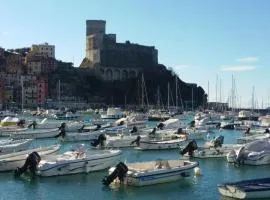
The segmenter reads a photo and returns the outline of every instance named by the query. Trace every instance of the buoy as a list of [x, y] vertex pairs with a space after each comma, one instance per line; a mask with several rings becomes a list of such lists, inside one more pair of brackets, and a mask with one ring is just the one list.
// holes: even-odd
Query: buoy
[[196, 176], [201, 176], [202, 175], [201, 170], [199, 167], [195, 167], [194, 170], [195, 177]]

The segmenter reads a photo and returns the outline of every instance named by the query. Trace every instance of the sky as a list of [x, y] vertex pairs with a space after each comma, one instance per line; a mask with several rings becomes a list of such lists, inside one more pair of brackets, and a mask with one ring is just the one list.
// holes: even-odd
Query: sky
[[232, 76], [235, 81], [236, 100], [235, 105], [242, 107], [251, 107], [252, 92], [254, 87], [254, 96], [256, 107], [266, 107], [270, 105], [270, 83], [269, 79], [270, 73], [270, 0], [170, 0], [166, 1], [156, 0], [45, 0], [0, 0], [0, 46], [6, 49], [24, 47], [47, 42], [56, 46], [56, 58], [68, 62], [73, 62], [78, 67], [85, 55], [86, 19], [99, 19], [106, 20], [106, 33], [116, 33], [118, 42], [128, 41], [145, 45], [154, 46], [158, 49], [159, 63], [173, 69], [184, 82], [195, 83], [204, 88], [205, 92], [209, 94], [209, 101], [216, 101], [228, 102], [232, 88]]

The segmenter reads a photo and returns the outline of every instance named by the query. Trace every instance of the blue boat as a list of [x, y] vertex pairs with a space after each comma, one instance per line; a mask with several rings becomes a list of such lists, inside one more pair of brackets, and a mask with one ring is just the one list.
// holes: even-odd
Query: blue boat
[[220, 193], [224, 196], [229, 197], [240, 199], [245, 199], [264, 198], [270, 198], [270, 178], [260, 178], [262, 179], [257, 179], [245, 180], [237, 182], [226, 183], [218, 185], [218, 189]]

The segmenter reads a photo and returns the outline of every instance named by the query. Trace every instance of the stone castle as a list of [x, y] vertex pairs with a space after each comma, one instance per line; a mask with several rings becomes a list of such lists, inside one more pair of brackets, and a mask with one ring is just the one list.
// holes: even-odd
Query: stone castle
[[158, 53], [157, 49], [153, 46], [146, 46], [130, 43], [128, 40], [124, 43], [118, 43], [116, 40], [116, 34], [106, 34], [106, 21], [102, 20], [86, 20], [86, 55], [80, 66], [82, 68], [90, 68], [100, 77], [105, 81], [120, 80], [124, 80], [132, 77], [136, 77], [141, 70], [148, 67], [155, 67], [158, 63]]

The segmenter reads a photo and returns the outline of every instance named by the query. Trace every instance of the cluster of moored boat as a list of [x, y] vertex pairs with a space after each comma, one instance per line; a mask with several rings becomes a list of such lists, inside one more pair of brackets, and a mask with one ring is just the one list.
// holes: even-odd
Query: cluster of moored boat
[[[194, 116], [194, 120], [187, 124], [183, 123], [182, 117], [175, 116], [159, 123], [154, 127], [147, 127], [147, 117], [142, 114], [133, 114], [123, 117], [118, 110], [116, 118], [121, 118], [114, 121], [104, 119], [111, 118], [113, 114], [109, 113], [101, 119], [94, 119], [88, 122], [82, 121], [55, 121], [46, 119], [27, 121], [14, 117], [6, 117], [1, 122], [0, 135], [7, 138], [0, 141], [0, 171], [14, 170], [17, 177], [29, 170], [35, 175], [42, 176], [54, 176], [90, 172], [109, 168], [109, 175], [103, 179], [103, 184], [108, 185], [112, 183], [118, 183], [135, 186], [141, 186], [174, 181], [178, 180], [189, 175], [192, 170], [198, 166], [198, 162], [189, 159], [190, 157], [203, 159], [212, 158], [226, 158], [228, 162], [238, 165], [246, 164], [253, 165], [259, 165], [270, 164], [269, 124], [264, 121], [263, 126], [255, 128], [250, 122], [232, 120], [231, 112], [227, 117], [210, 112], [199, 113]], [[121, 148], [130, 147], [136, 150], [157, 150], [176, 149], [183, 156], [183, 160], [156, 160], [134, 163], [123, 163]], [[256, 192], [256, 198], [260, 194], [259, 190], [255, 191], [246, 188], [254, 182], [242, 181], [235, 183], [225, 183], [218, 186], [219, 192], [223, 195], [238, 198], [245, 198], [252, 193]], [[90, 151], [86, 145], [80, 145], [63, 153], [59, 154], [60, 144], [32, 149], [29, 149], [33, 140], [44, 138], [57, 138], [62, 144], [66, 142], [82, 142], [93, 145]], [[237, 139], [237, 144], [224, 144], [224, 136], [213, 137], [216, 130], [225, 129], [237, 129], [242, 131], [246, 127], [244, 135]], [[260, 188], [264, 188], [264, 197], [267, 189], [266, 178]], [[197, 141], [205, 141], [204, 145], [198, 145]], [[256, 185], [260, 181], [256, 180]]]

